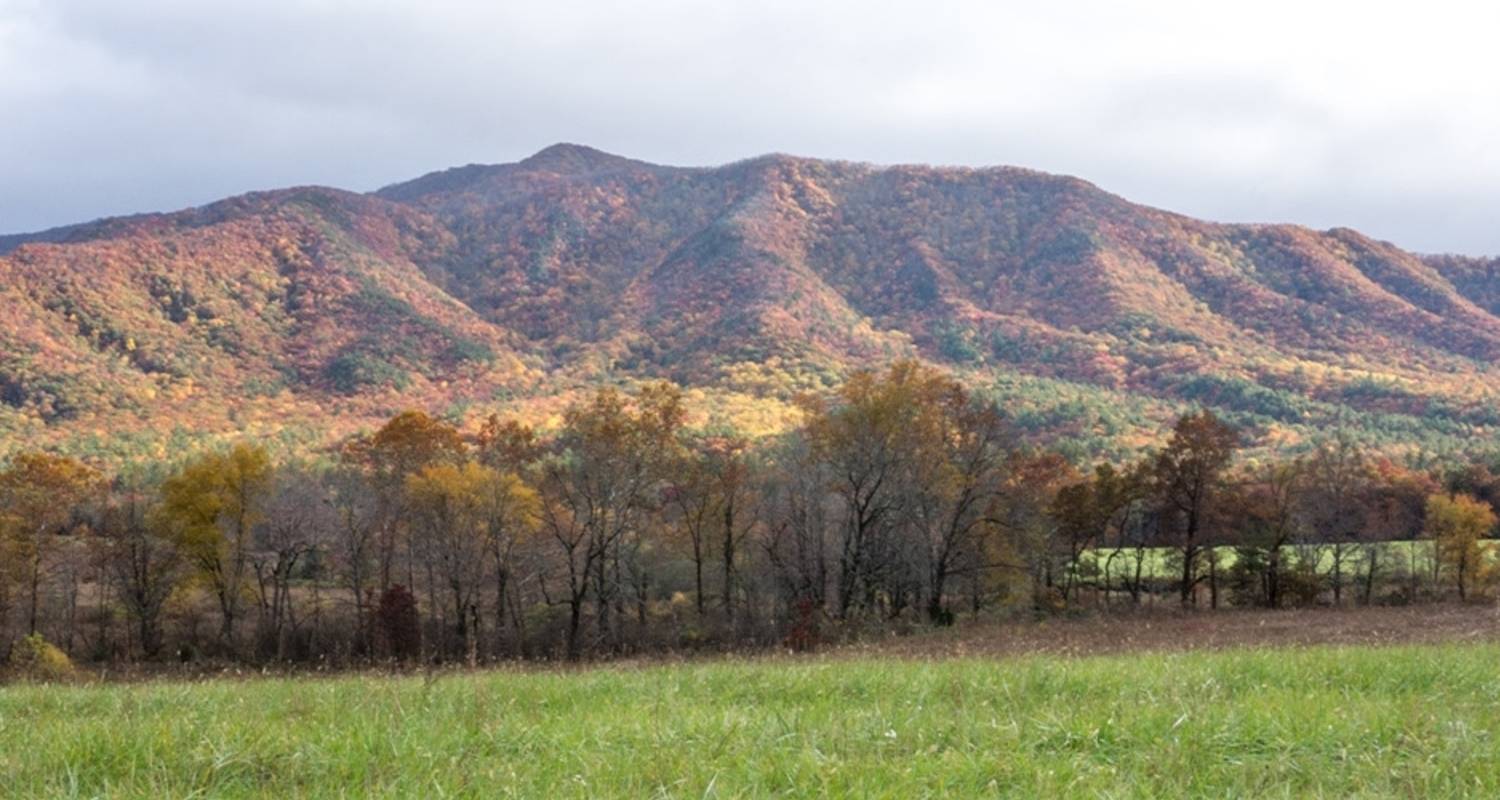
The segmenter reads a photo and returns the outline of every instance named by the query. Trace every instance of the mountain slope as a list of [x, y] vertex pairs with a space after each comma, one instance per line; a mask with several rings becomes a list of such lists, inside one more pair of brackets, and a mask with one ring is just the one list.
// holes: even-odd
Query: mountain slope
[[1104, 443], [1142, 441], [1157, 420], [1192, 402], [1230, 412], [1266, 444], [1294, 444], [1320, 426], [1350, 425], [1394, 446], [1472, 447], [1483, 444], [1498, 422], [1493, 401], [1500, 388], [1500, 266], [1490, 260], [1417, 256], [1351, 231], [1208, 223], [1130, 203], [1080, 180], [1009, 168], [882, 167], [772, 155], [714, 168], [666, 168], [573, 145], [557, 145], [515, 164], [457, 167], [362, 196], [317, 187], [251, 195], [184, 212], [121, 218], [0, 242], [1, 291], [16, 320], [1, 333], [0, 394], [14, 439], [75, 440], [83, 429], [160, 418], [224, 431], [269, 409], [316, 441], [410, 403], [474, 418], [493, 409], [545, 416], [570, 392], [597, 381], [664, 377], [704, 389], [704, 408], [764, 403], [778, 420], [794, 392], [827, 384], [851, 368], [911, 354], [955, 369], [978, 387], [991, 387], [1037, 435], [1068, 433]]
[[[495, 387], [524, 382], [525, 369], [508, 344], [510, 337], [431, 284], [413, 262], [452, 244], [444, 227], [412, 209], [354, 194], [322, 189], [300, 189], [246, 196], [190, 212], [107, 223], [109, 231], [65, 244], [26, 243], [0, 261], [0, 275], [12, 321], [0, 329], [0, 399], [17, 415], [60, 429], [101, 427], [121, 432], [165, 422], [233, 430], [232, 414], [246, 407], [291, 407], [290, 420], [307, 423], [337, 408], [402, 403], [389, 393], [446, 398], [453, 383], [478, 384], [488, 397]], [[435, 394], [433, 383], [450, 384]]]

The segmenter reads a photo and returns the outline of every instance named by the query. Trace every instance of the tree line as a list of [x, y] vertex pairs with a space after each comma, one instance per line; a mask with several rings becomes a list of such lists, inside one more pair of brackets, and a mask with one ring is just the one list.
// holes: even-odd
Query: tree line
[[905, 360], [882, 371], [856, 372], [833, 394], [802, 399], [803, 424], [790, 434], [760, 441], [689, 427], [680, 390], [663, 382], [629, 394], [605, 387], [567, 409], [560, 426], [548, 432], [493, 416], [473, 435], [419, 411], [409, 411], [315, 459], [278, 461], [253, 442], [110, 476], [60, 454], [23, 453], [0, 470], [0, 643], [7, 650], [22, 636], [42, 636], [75, 658], [104, 661], [197, 659], [355, 663], [378, 660], [479, 661], [510, 658], [576, 658], [678, 647], [801, 646], [875, 627], [952, 624], [959, 617], [1167, 604], [1194, 607], [1389, 603], [1484, 595], [1494, 575], [1486, 540], [1495, 532], [1500, 480], [1485, 464], [1458, 464], [1445, 474], [1404, 466], [1335, 434], [1299, 456], [1245, 458], [1241, 433], [1207, 410], [1178, 418], [1163, 446], [1132, 462], [1080, 468], [1057, 453], [1025, 443], [998, 408], [939, 371]]

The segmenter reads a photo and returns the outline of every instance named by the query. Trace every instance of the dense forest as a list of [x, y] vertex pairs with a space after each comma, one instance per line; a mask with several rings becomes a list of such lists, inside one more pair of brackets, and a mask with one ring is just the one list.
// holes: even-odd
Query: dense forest
[[494, 415], [472, 435], [423, 411], [409, 410], [325, 449], [279, 458], [256, 440], [118, 468], [46, 452], [20, 451], [0, 469], [0, 636], [12, 662], [44, 653], [86, 662], [355, 664], [387, 661], [475, 663], [502, 659], [575, 659], [652, 651], [776, 646], [803, 649], [873, 631], [949, 625], [970, 617], [1107, 612], [1135, 608], [1383, 604], [1485, 597], [1497, 575], [1487, 541], [1495, 532], [1500, 483], [1493, 460], [1420, 464], [1396, 461], [1334, 430], [1298, 456], [1246, 452], [1243, 432], [1207, 409], [1183, 413], [1154, 447], [1121, 459], [1084, 462], [1038, 446], [1016, 431], [1015, 413], [940, 370], [907, 360], [854, 374], [834, 390], [801, 395], [797, 422], [786, 434], [752, 439], [688, 421], [682, 389], [662, 381], [629, 393], [605, 387], [569, 405], [551, 430]]
[[1250, 450], [1307, 449], [1331, 427], [1371, 450], [1452, 460], [1478, 458], [1500, 425], [1500, 271], [1492, 260], [1417, 255], [1349, 230], [1210, 223], [1131, 203], [1078, 179], [1011, 168], [969, 169], [872, 165], [772, 155], [711, 168], [681, 168], [644, 163], [573, 145], [557, 145], [514, 164], [461, 166], [365, 195], [316, 186], [255, 193], [184, 211], [100, 221], [0, 241], [0, 458], [35, 447], [112, 465], [255, 438], [281, 460], [337, 443], [408, 408], [420, 408], [474, 437], [492, 412], [551, 430], [564, 409], [605, 383], [633, 392], [662, 379], [682, 386], [689, 422], [733, 429], [751, 439], [785, 435], [799, 424], [796, 396], [839, 386], [853, 371], [911, 357], [943, 369], [1013, 411], [1009, 421], [1033, 445], [1064, 441], [1071, 459], [1114, 458], [1162, 443], [1173, 418], [1206, 407], [1238, 428]]

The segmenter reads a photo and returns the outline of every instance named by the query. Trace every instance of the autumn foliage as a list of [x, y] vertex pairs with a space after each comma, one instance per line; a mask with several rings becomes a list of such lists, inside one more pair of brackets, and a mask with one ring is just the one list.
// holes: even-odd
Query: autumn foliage
[[0, 568], [0, 641], [38, 633], [73, 657], [267, 660], [405, 658], [439, 661], [629, 653], [648, 648], [716, 646], [850, 635], [868, 626], [1159, 601], [1186, 606], [1376, 603], [1487, 595], [1497, 471], [1491, 442], [1500, 422], [1500, 289], [1492, 261], [1416, 256], [1351, 231], [1211, 224], [1135, 205], [1078, 180], [1013, 169], [888, 168], [772, 155], [705, 170], [663, 167], [562, 145], [516, 164], [452, 169], [366, 195], [314, 188], [251, 194], [185, 212], [110, 220], [0, 243]]
[[1472, 448], [1497, 428], [1500, 274], [1490, 260], [1416, 256], [1352, 231], [1210, 224], [1132, 204], [1079, 180], [1018, 169], [887, 168], [770, 155], [712, 169], [665, 168], [574, 146], [557, 146], [516, 164], [466, 167], [433, 174], [365, 196], [316, 187], [252, 194], [193, 210], [105, 221], [0, 243], [0, 429], [5, 453], [43, 445], [116, 462], [253, 436], [285, 448], [335, 444], [407, 407], [425, 408], [473, 434], [493, 413], [552, 428], [567, 405], [597, 382], [670, 380], [687, 389], [684, 407], [754, 438], [794, 427], [796, 395], [831, 388], [857, 370], [908, 357], [954, 369], [965, 384], [1029, 408], [1016, 425], [1039, 441], [1067, 437], [1098, 456], [1154, 443], [1187, 406], [1207, 406], [1268, 448], [1305, 445], [1333, 423], [1356, 428], [1391, 450]]
[[1491, 596], [1500, 463], [1400, 463], [1339, 433], [1302, 452], [1268, 457], [1246, 449], [1242, 431], [1207, 409], [1182, 414], [1157, 446], [1123, 459], [1080, 464], [1021, 435], [1006, 409], [919, 360], [903, 360], [799, 400], [800, 422], [786, 434], [752, 441], [690, 419], [681, 387], [661, 381], [627, 391], [602, 386], [570, 403], [550, 431], [496, 415], [473, 433], [423, 411], [407, 410], [329, 450], [284, 459], [248, 440], [128, 473], [106, 474], [68, 457], [30, 452], [1, 468], [0, 633], [23, 660], [43, 642], [68, 659], [358, 663], [380, 661], [475, 664], [506, 658], [585, 658], [663, 649], [780, 646], [801, 650], [878, 630], [1007, 616], [1164, 605], [1187, 608], [1464, 601]]

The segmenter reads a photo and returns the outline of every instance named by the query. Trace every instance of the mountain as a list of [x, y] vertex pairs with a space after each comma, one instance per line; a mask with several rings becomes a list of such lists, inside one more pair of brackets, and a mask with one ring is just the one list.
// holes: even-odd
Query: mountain
[[253, 194], [178, 213], [139, 215], [0, 240], [0, 295], [12, 311], [0, 332], [0, 424], [11, 449], [40, 442], [110, 455], [187, 446], [192, 439], [249, 432], [298, 444], [325, 442], [410, 405], [471, 422], [492, 411], [547, 419], [573, 393], [599, 382], [668, 378], [691, 388], [702, 419], [759, 432], [785, 426], [797, 392], [829, 386], [853, 368], [911, 355], [946, 366], [1003, 402], [1018, 424], [1041, 439], [1067, 435], [1081, 454], [1150, 444], [1161, 422], [1192, 403], [1218, 407], [1266, 446], [1293, 446], [1335, 424], [1391, 448], [1468, 449], [1486, 446], [1500, 423], [1500, 261], [1413, 254], [1350, 230], [1209, 223], [1127, 202], [1084, 181], [1014, 168], [890, 167], [772, 155], [712, 168], [668, 168], [573, 145], [556, 145], [518, 163], [457, 167], [363, 195], [316, 187]]

